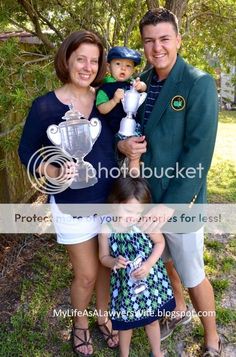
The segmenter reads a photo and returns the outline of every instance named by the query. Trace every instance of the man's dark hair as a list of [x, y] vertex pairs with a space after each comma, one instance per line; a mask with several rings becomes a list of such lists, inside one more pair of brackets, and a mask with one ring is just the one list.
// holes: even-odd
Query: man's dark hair
[[166, 22], [172, 24], [175, 31], [178, 36], [179, 33], [178, 20], [175, 14], [174, 14], [170, 11], [164, 8], [156, 8], [158, 9], [153, 9], [148, 11], [143, 17], [140, 21], [139, 26], [140, 32], [142, 36], [142, 34], [143, 28], [148, 25], [154, 25], [154, 26], [160, 23]]
[[141, 203], [147, 204], [152, 202], [151, 194], [146, 181], [143, 178], [139, 177], [132, 177], [127, 175], [126, 177], [121, 176], [117, 179], [115, 181], [112, 187], [111, 192], [108, 198], [108, 203], [125, 203], [130, 199], [135, 198]]

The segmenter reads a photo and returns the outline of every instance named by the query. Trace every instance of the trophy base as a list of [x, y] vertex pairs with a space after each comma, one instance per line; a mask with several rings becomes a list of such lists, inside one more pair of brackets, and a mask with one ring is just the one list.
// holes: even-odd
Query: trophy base
[[95, 185], [98, 181], [97, 177], [96, 176], [96, 172], [92, 165], [88, 164], [86, 165], [81, 166], [83, 167], [78, 166], [78, 173], [74, 178], [70, 186], [68, 186], [72, 189], [80, 189], [89, 187]]
[[127, 116], [127, 117], [122, 118], [121, 122], [120, 123], [119, 134], [127, 137], [136, 135], [135, 134], [136, 122], [134, 119]]
[[143, 281], [139, 281], [141, 282], [136, 283], [133, 288], [133, 293], [134, 295], [138, 295], [142, 293], [147, 289], [147, 284]]

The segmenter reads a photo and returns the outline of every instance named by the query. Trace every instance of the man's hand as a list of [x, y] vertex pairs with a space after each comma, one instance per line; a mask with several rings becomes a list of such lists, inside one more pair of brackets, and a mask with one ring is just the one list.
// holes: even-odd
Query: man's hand
[[146, 152], [147, 148], [147, 143], [145, 140], [145, 136], [141, 136], [143, 137], [131, 137], [127, 139], [119, 141], [117, 145], [119, 151], [132, 160], [137, 159], [144, 153]]
[[149, 211], [144, 215], [142, 216], [141, 221], [138, 225], [142, 231], [142, 232], [147, 233], [159, 233], [162, 227], [172, 216], [174, 212], [174, 209], [163, 204], [158, 204]]

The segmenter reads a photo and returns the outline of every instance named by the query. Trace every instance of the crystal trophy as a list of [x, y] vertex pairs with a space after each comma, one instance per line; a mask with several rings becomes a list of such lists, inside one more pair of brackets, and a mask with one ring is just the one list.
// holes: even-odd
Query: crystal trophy
[[95, 185], [97, 182], [96, 171], [92, 165], [88, 162], [84, 161], [84, 157], [91, 151], [93, 146], [101, 131], [101, 123], [99, 119], [95, 118], [89, 120], [85, 118], [78, 112], [73, 110], [72, 105], [62, 118], [66, 121], [60, 123], [59, 125], [50, 125], [47, 130], [47, 136], [51, 142], [76, 161], [76, 172], [70, 187], [72, 189], [79, 189]]
[[138, 255], [133, 261], [129, 261], [130, 270], [129, 272], [129, 276], [131, 283], [132, 281], [132, 286], [133, 294], [136, 295], [137, 295], [144, 292], [147, 288], [147, 283], [142, 279], [137, 279], [133, 277], [132, 278], [132, 273], [141, 266], [142, 262], [143, 259], [141, 255]]
[[125, 92], [124, 97], [122, 100], [123, 108], [127, 115], [121, 120], [120, 125], [119, 134], [126, 136], [131, 136], [135, 135], [136, 122], [134, 118], [133, 120], [133, 115], [136, 116], [137, 111], [140, 105], [145, 101], [147, 94], [148, 93], [142, 92], [144, 93], [140, 93], [134, 88], [133, 84], [129, 90]]

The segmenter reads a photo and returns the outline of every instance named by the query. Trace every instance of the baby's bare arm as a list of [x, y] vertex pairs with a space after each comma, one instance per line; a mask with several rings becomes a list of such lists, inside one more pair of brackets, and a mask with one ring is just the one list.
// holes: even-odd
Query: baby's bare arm
[[110, 112], [121, 100], [124, 96], [124, 90], [120, 88], [118, 88], [114, 94], [113, 98], [106, 102], [101, 104], [97, 107], [100, 113], [102, 114], [106, 114]]

